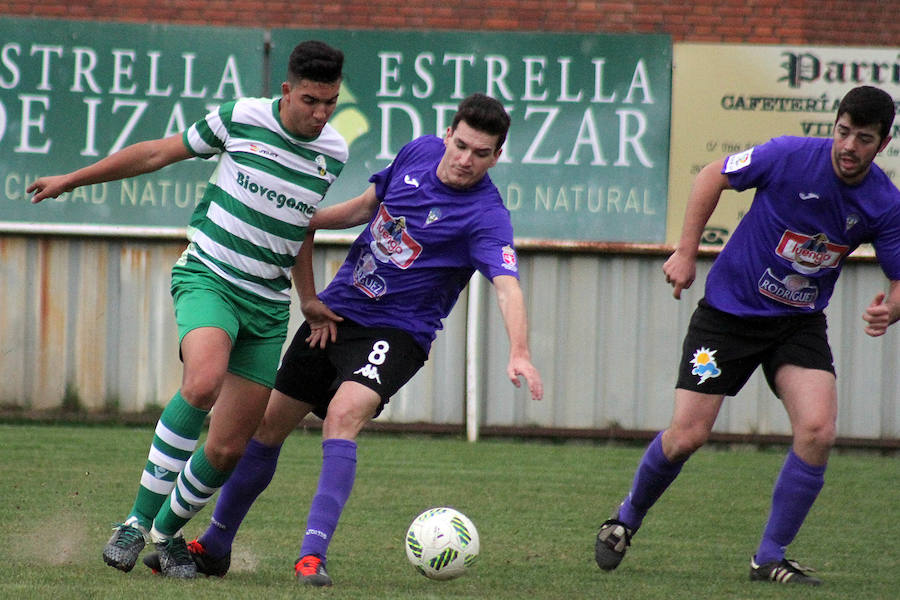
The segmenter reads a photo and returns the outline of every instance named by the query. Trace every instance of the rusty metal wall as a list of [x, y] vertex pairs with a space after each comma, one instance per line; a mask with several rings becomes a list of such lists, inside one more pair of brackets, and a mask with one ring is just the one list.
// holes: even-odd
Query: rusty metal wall
[[[595, 429], [616, 426], [633, 431], [665, 428], [671, 414], [672, 388], [683, 335], [712, 258], [701, 258], [697, 283], [676, 302], [661, 273], [663, 255], [525, 251], [520, 256], [522, 283], [528, 305], [533, 359], [543, 374], [546, 398], [533, 403], [524, 388], [514, 388], [504, 374], [508, 349], [504, 327], [490, 285], [473, 299], [464, 293], [437, 339], [426, 367], [390, 402], [379, 423], [463, 424], [466, 417], [466, 329], [469, 304], [477, 302], [485, 315], [476, 333], [482, 358], [478, 365], [478, 423], [485, 427]], [[180, 241], [14, 235], [0, 236], [0, 406], [43, 409], [77, 405], [92, 412], [112, 407], [131, 412], [165, 404], [180, 384], [181, 371], [169, 288], [169, 269], [184, 247]], [[900, 350], [900, 328], [874, 340], [863, 333], [861, 314], [876, 292], [887, 287], [877, 263], [853, 261], [846, 267], [828, 314], [839, 384], [839, 435], [847, 438], [900, 439], [900, 379], [896, 363]], [[788, 434], [790, 428], [783, 409], [758, 373], [738, 396], [726, 401], [714, 431], [741, 434]], [[340, 244], [318, 244], [315, 263], [319, 286], [338, 268], [347, 247]], [[291, 333], [300, 323], [296, 302], [292, 310]]]
[[183, 244], [154, 241], [125, 241], [16, 235], [0, 237], [0, 399], [1, 405], [37, 409], [57, 408], [65, 404], [91, 410], [114, 408], [131, 412], [166, 403], [181, 381], [176, 336], [168, 288], [168, 270], [180, 254]]
[[[519, 397], [517, 402], [508, 401], [501, 369], [505, 359], [497, 310], [490, 319], [488, 399], [505, 398], [488, 405], [485, 424], [567, 428], [620, 428], [645, 431], [665, 428], [671, 416], [674, 383], [682, 339], [694, 307], [702, 295], [704, 279], [714, 258], [701, 258], [696, 283], [676, 301], [661, 272], [665, 256], [541, 254], [525, 258], [522, 278], [531, 311], [533, 357], [543, 370], [547, 399], [538, 405]], [[846, 267], [828, 312], [830, 338], [837, 366], [839, 405], [838, 435], [847, 438], [897, 439], [900, 435], [900, 388], [896, 364], [900, 343], [900, 327], [877, 339], [864, 334], [861, 313], [879, 290], [886, 290], [887, 281], [876, 263], [852, 260]], [[782, 405], [770, 391], [761, 373], [756, 373], [737, 397], [726, 399], [714, 429], [718, 433], [769, 435], [788, 435], [791, 429]]]

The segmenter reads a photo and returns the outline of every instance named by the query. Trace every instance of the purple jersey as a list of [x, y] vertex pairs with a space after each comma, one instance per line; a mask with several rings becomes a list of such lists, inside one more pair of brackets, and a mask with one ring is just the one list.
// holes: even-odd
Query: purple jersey
[[882, 270], [890, 280], [900, 279], [900, 193], [883, 171], [875, 164], [859, 185], [847, 185], [835, 174], [831, 160], [832, 139], [791, 137], [785, 136], [728, 157], [722, 171], [736, 190], [757, 188], [751, 207], [741, 220], [724, 249], [714, 263], [706, 280], [705, 299], [714, 308], [740, 316], [769, 316], [821, 311], [827, 306], [845, 258], [860, 244], [873, 243]]
[[438, 179], [436, 169], [444, 153], [443, 140], [434, 136], [423, 136], [405, 145], [390, 165], [370, 178], [381, 203], [365, 230], [356, 238], [335, 278], [318, 297], [334, 311], [364, 326], [393, 327], [408, 331], [427, 352], [443, 320], [448, 314], [476, 268], [490, 280], [499, 275], [518, 276], [510, 216], [497, 189], [487, 175], [471, 189], [459, 190], [447, 186]]

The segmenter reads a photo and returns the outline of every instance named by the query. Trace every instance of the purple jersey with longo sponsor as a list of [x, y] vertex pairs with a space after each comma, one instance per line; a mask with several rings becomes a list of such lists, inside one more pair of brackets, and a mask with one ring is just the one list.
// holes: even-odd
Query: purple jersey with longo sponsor
[[433, 136], [423, 136], [405, 145], [388, 167], [370, 177], [380, 204], [372, 220], [354, 242], [345, 261], [332, 281], [318, 297], [334, 311], [364, 326], [394, 327], [408, 331], [427, 352], [438, 331], [476, 268], [490, 280], [499, 275], [519, 276], [510, 217], [499, 192], [487, 175], [471, 189], [459, 190], [447, 186], [438, 179], [436, 169], [444, 153], [443, 139]]
[[872, 243], [883, 271], [890, 280], [900, 279], [900, 192], [876, 164], [860, 184], [852, 186], [841, 181], [834, 171], [831, 160], [832, 139], [791, 137], [785, 136], [728, 157], [722, 171], [736, 190], [756, 189], [751, 208], [742, 218], [724, 249], [715, 261], [706, 279], [705, 298], [713, 308], [741, 316], [769, 316], [821, 311], [827, 306], [845, 258], [862, 243]]

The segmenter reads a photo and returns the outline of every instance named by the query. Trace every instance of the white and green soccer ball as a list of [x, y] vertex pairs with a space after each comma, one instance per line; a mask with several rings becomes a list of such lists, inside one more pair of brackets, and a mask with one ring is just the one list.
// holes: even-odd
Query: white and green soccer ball
[[479, 538], [477, 530], [471, 520], [459, 511], [445, 506], [427, 510], [416, 517], [407, 531], [405, 543], [407, 557], [416, 570], [430, 579], [445, 580], [456, 578], [466, 573], [475, 564], [479, 551]]

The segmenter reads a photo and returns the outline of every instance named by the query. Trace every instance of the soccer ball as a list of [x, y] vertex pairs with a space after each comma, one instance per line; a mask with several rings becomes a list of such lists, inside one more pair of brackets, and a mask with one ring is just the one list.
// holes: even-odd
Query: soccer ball
[[462, 576], [475, 562], [479, 552], [479, 536], [474, 524], [462, 513], [454, 509], [446, 507], [428, 509], [415, 518], [407, 531], [405, 543], [407, 557], [418, 572], [431, 579], [446, 580]]

